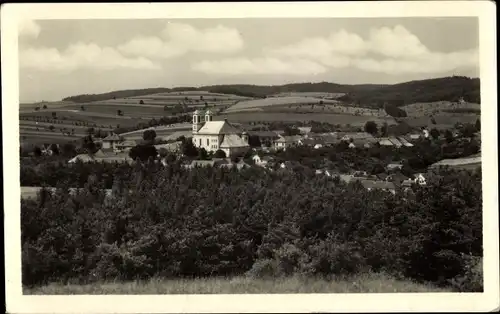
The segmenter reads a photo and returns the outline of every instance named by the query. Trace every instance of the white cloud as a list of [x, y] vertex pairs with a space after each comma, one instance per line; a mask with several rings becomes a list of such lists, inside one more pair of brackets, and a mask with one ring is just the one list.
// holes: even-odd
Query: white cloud
[[313, 61], [305, 59], [298, 59], [282, 60], [275, 58], [266, 58], [230, 58], [214, 61], [207, 61], [207, 60], [195, 63], [191, 66], [193, 70], [208, 74], [231, 75], [257, 75], [261, 74], [292, 75], [313, 75], [326, 72], [327, 69], [323, 66]]
[[160, 36], [146, 37], [137, 37], [118, 47], [118, 50], [124, 54], [136, 56], [145, 56], [157, 58], [170, 58], [179, 56], [191, 52], [202, 52], [227, 54], [236, 52], [242, 49], [244, 45], [243, 40], [237, 30], [219, 25], [213, 28], [197, 29], [190, 25], [178, 23], [168, 23]]
[[28, 48], [20, 52], [20, 66], [26, 68], [32, 68], [40, 70], [57, 70], [70, 71], [82, 68], [86, 68], [108, 70], [120, 68], [137, 69], [160, 69], [158, 65], [143, 57], [133, 58], [126, 58], [113, 48], [107, 47], [100, 47], [95, 44], [75, 43], [62, 52], [54, 48]]
[[40, 26], [34, 21], [32, 20], [25, 20], [20, 22], [18, 30], [20, 36], [34, 37], [37, 38], [41, 30]]
[[368, 38], [364, 39], [358, 35], [344, 30], [333, 32], [329, 36], [305, 39], [294, 44], [276, 48], [265, 48], [264, 52], [271, 56], [280, 58], [299, 57], [314, 60], [326, 66], [334, 68], [344, 68], [350, 66], [354, 66], [365, 71], [378, 72], [390, 74], [417, 73], [436, 73], [450, 71], [459, 67], [477, 66], [479, 61], [477, 49], [449, 53], [435, 52], [430, 51], [417, 37], [399, 24], [393, 28], [385, 27], [370, 30]]

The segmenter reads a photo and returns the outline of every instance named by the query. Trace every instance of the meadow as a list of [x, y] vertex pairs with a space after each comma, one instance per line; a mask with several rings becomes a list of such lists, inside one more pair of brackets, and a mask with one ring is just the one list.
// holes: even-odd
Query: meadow
[[246, 110], [255, 108], [259, 108], [271, 106], [293, 105], [298, 104], [311, 104], [330, 103], [338, 103], [337, 101], [331, 100], [322, 99], [313, 97], [288, 97], [271, 97], [263, 99], [258, 99], [241, 101], [232, 106], [225, 111], [228, 112], [236, 112], [242, 110]]
[[155, 278], [148, 280], [140, 280], [125, 282], [114, 281], [86, 284], [75, 284], [53, 283], [47, 285], [31, 288], [24, 288], [23, 293], [29, 295], [60, 295], [103, 294], [107, 295], [114, 294], [238, 294], [299, 293], [369, 293], [452, 292], [452, 289], [441, 288], [430, 284], [417, 283], [410, 280], [399, 280], [385, 274], [366, 273], [346, 278], [327, 280], [323, 278], [307, 278], [293, 277], [268, 279], [247, 277], [217, 278], [175, 279], [169, 280], [161, 278]]

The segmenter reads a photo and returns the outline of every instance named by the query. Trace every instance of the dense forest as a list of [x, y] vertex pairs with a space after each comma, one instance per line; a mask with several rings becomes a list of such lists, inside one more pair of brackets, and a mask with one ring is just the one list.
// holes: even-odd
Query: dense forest
[[478, 78], [473, 79], [465, 77], [454, 76], [442, 78], [414, 81], [391, 85], [371, 84], [349, 85], [324, 82], [316, 83], [299, 83], [271, 86], [249, 85], [220, 85], [196, 87], [158, 88], [118, 91], [102, 94], [70, 96], [63, 99], [67, 101], [82, 102], [96, 101], [117, 98], [140, 96], [157, 93], [194, 90], [237, 95], [248, 97], [262, 98], [273, 94], [291, 92], [314, 92], [337, 93], [347, 93], [341, 100], [357, 103], [362, 106], [381, 107], [386, 103], [396, 106], [418, 102], [427, 102], [447, 100], [456, 101], [461, 97], [470, 102], [480, 103], [480, 86]]
[[[415, 187], [412, 195], [367, 191], [358, 183], [344, 184], [336, 180], [306, 172], [284, 171], [270, 172], [255, 166], [242, 170], [213, 167], [186, 170], [176, 161], [166, 166], [156, 163], [128, 165], [76, 164], [70, 171], [75, 177], [60, 177], [56, 168], [52, 177], [58, 178], [58, 192], [52, 194], [42, 189], [37, 200], [21, 200], [23, 285], [29, 286], [55, 282], [89, 283], [95, 281], [144, 279], [154, 277], [167, 278], [244, 275], [253, 277], [298, 275], [331, 278], [370, 271], [388, 273], [395, 276], [452, 287], [458, 291], [482, 291], [481, 267], [482, 243], [481, 172], [454, 171], [443, 169], [428, 179], [428, 187]], [[84, 185], [84, 190], [72, 196], [66, 189], [72, 181]], [[112, 187], [114, 200], [105, 197], [102, 188], [110, 183]]]
[[349, 93], [339, 98], [342, 101], [355, 103], [361, 106], [376, 107], [382, 108], [386, 104], [394, 106], [401, 106], [420, 102], [451, 101], [455, 102], [462, 98], [467, 102], [480, 103], [480, 80], [477, 78], [472, 78], [457, 76], [449, 77], [407, 82], [399, 84], [384, 86], [377, 89], [367, 90], [360, 90]]

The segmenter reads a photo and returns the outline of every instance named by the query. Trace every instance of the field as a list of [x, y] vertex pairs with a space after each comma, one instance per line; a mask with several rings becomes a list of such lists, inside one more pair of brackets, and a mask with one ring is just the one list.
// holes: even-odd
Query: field
[[433, 115], [448, 111], [468, 109], [472, 111], [476, 111], [476, 114], [480, 114], [480, 110], [481, 108], [480, 104], [470, 103], [462, 103], [446, 101], [438, 101], [440, 102], [422, 103], [416, 103], [400, 107], [407, 112], [408, 117], [420, 117]]
[[431, 117], [422, 116], [418, 117], [408, 117], [400, 120], [407, 122], [406, 123], [413, 127], [423, 127], [441, 129], [447, 129], [453, 127], [457, 123], [470, 123], [474, 124], [478, 118], [479, 120], [481, 115], [471, 114], [458, 114], [444, 113], [440, 113], [433, 116], [433, 118], [436, 123], [433, 123]]
[[337, 101], [331, 100], [324, 100], [319, 98], [311, 97], [271, 97], [263, 99], [258, 99], [241, 101], [232, 106], [225, 111], [228, 112], [235, 112], [243, 110], [273, 106], [293, 105], [304, 104], [320, 104], [320, 102], [325, 103], [338, 103]]
[[106, 282], [83, 285], [73, 284], [51, 284], [35, 288], [24, 288], [23, 294], [34, 295], [52, 295], [71, 294], [76, 295], [91, 294], [246, 294], [281, 293], [360, 293], [435, 292], [451, 292], [451, 290], [442, 289], [426, 284], [418, 284], [411, 281], [401, 281], [379, 274], [367, 274], [353, 277], [348, 279], [329, 281], [322, 279], [312, 279], [302, 280], [297, 277], [270, 279], [254, 279], [245, 277], [225, 278], [191, 279], [166, 280], [160, 279], [153, 279], [148, 281], [118, 282]]
[[341, 97], [346, 94], [342, 93], [337, 93], [317, 92], [284, 92], [276, 94], [269, 96], [270, 97], [309, 97], [322, 98], [326, 98], [333, 99]]
[[[47, 143], [64, 143], [83, 136], [89, 127], [109, 131], [119, 127], [132, 127], [140, 123], [147, 122], [152, 119], [172, 115], [171, 109], [180, 104], [189, 108], [225, 108], [232, 105], [238, 101], [248, 99], [245, 97], [200, 91], [192, 91], [188, 92], [181, 92], [163, 93], [82, 103], [76, 103], [68, 101], [48, 102], [33, 104], [20, 104], [20, 134], [22, 143], [36, 144]], [[161, 129], [157, 131], [158, 136], [167, 136], [177, 131], [191, 129], [190, 124], [188, 127], [179, 129]], [[142, 130], [134, 134], [129, 134], [128, 139], [142, 138]], [[65, 135], [68, 131], [72, 135]], [[119, 116], [117, 110], [121, 111]]]
[[214, 120], [219, 120], [228, 119], [229, 121], [242, 122], [265, 122], [280, 121], [291, 122], [298, 121], [307, 122], [311, 121], [326, 122], [333, 124], [347, 124], [359, 126], [363, 126], [368, 121], [374, 121], [379, 124], [386, 122], [389, 124], [395, 124], [394, 118], [382, 118], [367, 116], [358, 116], [345, 114], [313, 113], [307, 113], [303, 114], [297, 113], [283, 113], [261, 112], [241, 112], [239, 113], [230, 113], [214, 117]]

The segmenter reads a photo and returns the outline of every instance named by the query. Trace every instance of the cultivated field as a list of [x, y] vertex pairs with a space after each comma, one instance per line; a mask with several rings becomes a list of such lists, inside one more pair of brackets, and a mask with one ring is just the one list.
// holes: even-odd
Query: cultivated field
[[270, 97], [263, 99], [258, 99], [241, 101], [230, 107], [224, 112], [236, 112], [244, 110], [274, 106], [298, 105], [299, 104], [320, 104], [320, 102], [325, 103], [338, 103], [337, 101], [331, 100], [326, 100], [318, 98], [312, 97]]
[[184, 279], [173, 280], [155, 279], [147, 281], [119, 282], [106, 282], [83, 285], [73, 284], [51, 284], [35, 288], [24, 288], [23, 294], [34, 295], [63, 295], [70, 294], [74, 295], [89, 294], [252, 294], [275, 293], [362, 293], [433, 292], [453, 292], [450, 290], [442, 289], [426, 284], [418, 284], [411, 281], [400, 281], [381, 274], [364, 274], [345, 279], [327, 281], [323, 279], [301, 279], [296, 277], [271, 279], [256, 279], [244, 277], [228, 278]]
[[400, 107], [407, 112], [408, 117], [418, 117], [434, 115], [449, 110], [454, 110], [467, 109], [472, 111], [476, 111], [476, 114], [480, 114], [480, 104], [470, 103], [463, 103], [444, 101], [438, 101], [440, 102], [424, 103], [417, 103]]
[[[52, 143], [51, 138], [60, 143], [73, 140], [73, 136], [66, 136], [61, 133], [70, 132], [74, 129], [74, 134], [77, 138], [86, 134], [86, 130], [90, 127], [107, 131], [120, 127], [131, 127], [148, 121], [154, 118], [159, 118], [172, 115], [170, 109], [180, 105], [190, 108], [203, 108], [208, 107], [213, 109], [226, 108], [241, 100], [245, 100], [250, 98], [240, 96], [206, 92], [200, 91], [162, 93], [133, 97], [82, 103], [77, 103], [65, 101], [57, 102], [48, 102], [33, 104], [20, 104], [20, 127], [21, 143]], [[157, 133], [160, 137], [170, 135], [177, 131], [191, 129], [190, 124], [187, 128], [173, 129], [158, 129]], [[142, 138], [143, 129], [134, 134], [129, 134], [128, 139]], [[52, 125], [54, 130], [49, 130]], [[121, 111], [119, 116], [117, 110]]]
[[344, 96], [345, 94], [343, 93], [337, 93], [317, 92], [289, 92], [287, 93], [285, 92], [277, 94], [271, 95], [268, 97], [305, 97], [326, 98], [335, 99]]
[[296, 121], [307, 122], [311, 121], [326, 122], [333, 124], [363, 126], [368, 121], [374, 121], [378, 124], [382, 124], [385, 122], [389, 124], [394, 124], [396, 123], [394, 119], [390, 117], [386, 118], [382, 118], [370, 116], [359, 116], [344, 114], [314, 113], [306, 113], [302, 114], [298, 113], [286, 113], [258, 112], [242, 112], [238, 113], [229, 113], [214, 117], [214, 120], [219, 120], [228, 119], [229, 121], [242, 122], [266, 122], [279, 121], [292, 122]]

